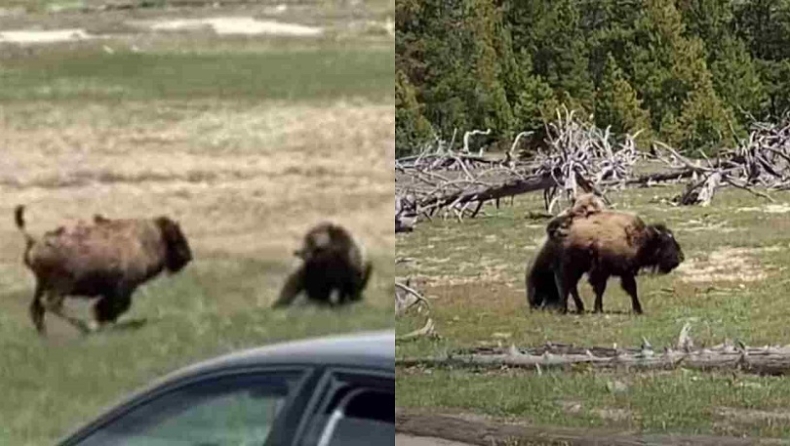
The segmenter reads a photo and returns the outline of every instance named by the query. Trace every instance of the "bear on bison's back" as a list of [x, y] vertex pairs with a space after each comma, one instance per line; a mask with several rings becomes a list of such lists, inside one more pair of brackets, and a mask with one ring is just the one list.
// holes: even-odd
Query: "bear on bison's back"
[[635, 313], [643, 313], [638, 298], [635, 277], [640, 271], [645, 269], [667, 274], [676, 268], [684, 259], [684, 255], [671, 230], [662, 224], [645, 224], [638, 216], [624, 212], [602, 211], [580, 218], [575, 218], [564, 232], [546, 240], [527, 272], [526, 279], [528, 301], [531, 307], [556, 306], [567, 312], [567, 295], [571, 294], [580, 313], [584, 308], [578, 293], [577, 284], [583, 274], [587, 273], [596, 295], [595, 312], [602, 311], [602, 298], [608, 278], [612, 276], [620, 277], [622, 286], [632, 299], [632, 308]]

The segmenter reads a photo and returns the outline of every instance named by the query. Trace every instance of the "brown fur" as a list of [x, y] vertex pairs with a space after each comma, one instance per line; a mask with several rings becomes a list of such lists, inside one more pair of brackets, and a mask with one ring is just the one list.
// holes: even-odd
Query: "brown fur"
[[573, 220], [565, 236], [547, 240], [527, 274], [527, 291], [529, 302], [533, 308], [542, 305], [558, 305], [562, 311], [567, 311], [567, 295], [571, 294], [579, 312], [583, 311], [583, 304], [578, 294], [577, 283], [583, 274], [587, 273], [596, 295], [595, 312], [602, 312], [602, 298], [609, 276], [618, 276], [625, 291], [630, 295], [634, 312], [643, 313], [638, 299], [635, 278], [641, 269], [652, 269], [664, 274], [669, 273], [684, 260], [684, 256], [671, 231], [661, 224], [647, 225], [636, 215], [620, 212], [604, 211]]
[[562, 212], [547, 225], [547, 233], [550, 238], [560, 238], [565, 236], [574, 219], [581, 218], [586, 218], [591, 215], [605, 211], [606, 207], [602, 199], [593, 194], [590, 193], [579, 196], [571, 207]]
[[601, 212], [607, 209], [602, 199], [595, 195], [590, 193], [580, 195], [575, 201], [569, 212], [576, 217], [586, 217], [592, 214]]
[[24, 262], [36, 277], [36, 291], [30, 307], [31, 319], [39, 332], [45, 331], [44, 317], [45, 311], [49, 310], [65, 318], [85, 331], [86, 325], [80, 321], [63, 313], [62, 302], [68, 296], [99, 299], [94, 306], [94, 316], [99, 325], [115, 321], [131, 306], [131, 295], [139, 285], [151, 279], [164, 270], [170, 273], [178, 272], [192, 260], [191, 249], [178, 224], [166, 216], [152, 219], [110, 219], [96, 215], [93, 225], [81, 221], [72, 227], [62, 227], [46, 233], [38, 240], [26, 232], [23, 214], [24, 206], [18, 206], [15, 212], [16, 224], [27, 240]]
[[325, 222], [315, 226], [304, 237], [302, 247], [293, 254], [302, 259], [302, 265], [289, 276], [274, 307], [282, 307], [290, 305], [302, 290], [312, 302], [332, 304], [332, 294], [338, 292], [338, 305], [359, 300], [371, 274], [372, 266], [365, 254], [363, 247], [357, 243], [347, 230], [337, 225]]

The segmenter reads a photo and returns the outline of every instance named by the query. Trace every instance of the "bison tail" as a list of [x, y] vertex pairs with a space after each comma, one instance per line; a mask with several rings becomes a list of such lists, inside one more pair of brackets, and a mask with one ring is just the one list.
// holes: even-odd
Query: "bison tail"
[[17, 227], [22, 233], [25, 238], [27, 245], [27, 250], [29, 250], [35, 242], [35, 240], [26, 230], [26, 224], [24, 216], [25, 205], [19, 205], [15, 207], [14, 213], [15, 223]]
[[31, 263], [29, 257], [30, 251], [35, 243], [35, 239], [27, 232], [25, 227], [24, 212], [25, 207], [22, 205], [17, 205], [14, 211], [15, 224], [22, 233], [24, 237], [26, 242], [26, 246], [23, 258], [25, 264], [31, 267]]
[[22, 231], [26, 230], [25, 229], [24, 211], [25, 207], [24, 205], [17, 205], [14, 211], [15, 223], [18, 228]]

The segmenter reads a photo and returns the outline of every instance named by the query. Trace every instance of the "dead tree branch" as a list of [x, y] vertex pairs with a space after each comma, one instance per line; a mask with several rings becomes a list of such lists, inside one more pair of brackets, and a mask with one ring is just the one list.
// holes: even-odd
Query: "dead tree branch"
[[436, 357], [401, 359], [395, 362], [398, 367], [446, 367], [497, 368], [508, 367], [534, 370], [557, 369], [568, 369], [582, 365], [594, 368], [623, 368], [639, 370], [673, 369], [681, 366], [688, 369], [709, 370], [736, 369], [749, 373], [772, 375], [790, 375], [790, 345], [780, 346], [748, 347], [740, 342], [727, 340], [722, 344], [708, 348], [695, 348], [690, 335], [690, 324], [685, 324], [675, 346], [665, 348], [663, 352], [655, 352], [646, 339], [639, 348], [597, 347], [587, 348], [564, 344], [547, 344], [541, 347], [522, 349], [512, 346], [508, 348], [479, 348], [461, 351], [441, 358]]
[[[429, 301], [416, 290], [410, 286], [408, 279], [405, 283], [395, 282], [395, 312], [396, 318], [401, 316], [406, 313], [409, 309], [419, 306], [420, 304], [425, 307], [426, 311], [430, 312], [431, 306]], [[428, 317], [424, 326], [421, 328], [401, 336], [396, 337], [396, 341], [404, 341], [426, 336], [431, 337], [437, 336], [434, 323], [432, 319]]]
[[467, 217], [472, 218], [483, 212], [483, 205], [491, 201], [498, 205], [500, 199], [539, 190], [543, 191], [546, 209], [551, 211], [562, 197], [572, 199], [580, 191], [593, 192], [605, 198], [606, 187], [624, 186], [631, 177], [631, 168], [640, 157], [635, 147], [634, 136], [626, 135], [621, 143], [607, 129], [602, 130], [576, 116], [575, 112], [566, 110], [558, 111], [556, 121], [547, 125], [549, 151], [541, 152], [530, 161], [518, 161], [514, 153], [521, 139], [532, 132], [520, 132], [503, 160], [471, 154], [469, 148], [469, 138], [475, 135], [487, 134], [491, 131], [472, 130], [464, 134], [464, 150], [456, 153], [439, 142], [436, 149], [396, 160], [396, 232], [405, 232], [411, 229], [398, 212], [403, 209], [408, 197], [414, 197], [410, 210], [418, 218], [429, 218], [439, 211], [444, 218], [453, 217], [461, 221]]

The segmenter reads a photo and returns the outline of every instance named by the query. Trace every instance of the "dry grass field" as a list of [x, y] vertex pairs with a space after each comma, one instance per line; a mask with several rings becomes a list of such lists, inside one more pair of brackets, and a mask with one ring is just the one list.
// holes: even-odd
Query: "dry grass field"
[[[324, 28], [322, 36], [219, 35], [206, 30], [166, 33], [129, 30], [118, 25], [128, 19], [206, 15], [266, 17], [268, 4], [220, 7], [209, 12], [203, 6], [176, 1], [178, 8], [91, 12], [51, 12], [52, 2], [41, 2], [20, 11], [20, 2], [0, 2], [2, 29], [40, 24], [42, 28], [82, 27], [118, 30], [115, 35], [85, 41], [42, 44], [0, 43], [0, 347], [0, 386], [2, 390], [0, 444], [45, 445], [136, 386], [188, 362], [238, 348], [281, 340], [391, 326], [395, 244], [391, 218], [394, 176], [393, 36], [348, 24], [381, 22], [395, 4], [372, 1], [353, 8], [342, 2], [303, 3], [277, 17]], [[34, 280], [20, 262], [24, 244], [13, 223], [12, 210], [16, 204], [26, 204], [28, 224], [34, 234], [98, 213], [111, 217], [141, 217], [165, 214], [179, 220], [192, 246], [196, 260], [180, 274], [159, 279], [138, 290], [127, 318], [148, 320], [137, 330], [112, 330], [85, 337], [50, 315], [48, 338], [38, 337], [26, 315]], [[363, 303], [336, 312], [305, 306], [277, 312], [268, 309], [295, 260], [291, 254], [308, 227], [326, 218], [344, 224], [364, 241], [373, 259], [375, 272]], [[76, 310], [87, 316], [85, 304], [70, 302]]]

